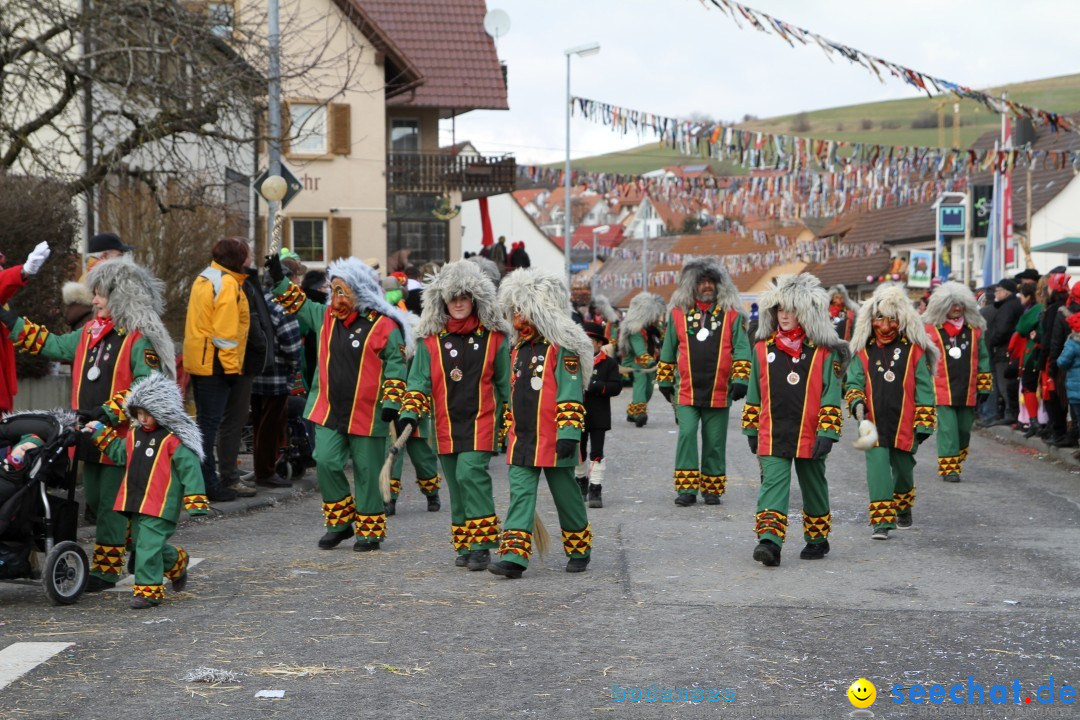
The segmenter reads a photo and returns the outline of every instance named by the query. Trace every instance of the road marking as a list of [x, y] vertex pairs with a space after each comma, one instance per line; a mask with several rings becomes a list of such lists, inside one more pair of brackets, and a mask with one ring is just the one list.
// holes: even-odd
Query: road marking
[[[107, 589], [107, 592], [130, 592], [134, 583], [134, 575], [127, 575], [116, 583], [115, 587]], [[189, 570], [198, 565], [203, 561], [203, 558], [199, 558], [189, 557], [188, 570]]]
[[75, 644], [62, 642], [17, 642], [0, 651], [0, 690], [5, 687], [40, 664], [50, 659], [54, 655]]

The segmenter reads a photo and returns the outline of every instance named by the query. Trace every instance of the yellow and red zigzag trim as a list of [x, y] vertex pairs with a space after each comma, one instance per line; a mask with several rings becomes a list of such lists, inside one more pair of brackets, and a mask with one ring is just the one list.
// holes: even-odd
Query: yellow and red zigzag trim
[[431, 407], [429, 398], [423, 393], [418, 391], [409, 391], [404, 394], [401, 410], [402, 414], [410, 412], [415, 413], [419, 418], [431, 413]]
[[203, 494], [193, 495], [185, 496], [183, 500], [185, 509], [190, 512], [206, 511], [209, 510], [209, 504], [208, 497]]
[[381, 513], [366, 515], [357, 513], [355, 517], [355, 533], [358, 538], [381, 540], [385, 538], [386, 530], [386, 517], [385, 513]]
[[750, 376], [751, 366], [750, 361], [744, 360], [735, 360], [732, 365], [732, 373], [731, 378], [734, 380], [748, 380]]
[[741, 420], [742, 428], [747, 429], [758, 429], [760, 420], [760, 406], [747, 403], [744, 407]]
[[133, 596], [144, 598], [154, 601], [161, 601], [164, 597], [164, 584], [147, 585], [135, 584], [133, 587]]
[[804, 535], [809, 539], [828, 538], [831, 528], [831, 513], [827, 513], [822, 516], [807, 516], [804, 511], [803, 518], [803, 527]]
[[30, 354], [35, 355], [40, 353], [50, 333], [48, 329], [42, 325], [35, 323], [26, 318], [23, 318], [24, 325], [22, 330], [15, 341], [14, 345], [19, 349]]
[[94, 445], [101, 453], [105, 453], [107, 448], [115, 441], [119, 439], [118, 431], [112, 426], [105, 426], [104, 430], [99, 433], [93, 440]]
[[896, 520], [896, 504], [893, 500], [869, 502], [869, 521], [872, 526], [883, 524], [895, 524]]
[[592, 537], [591, 526], [587, 524], [583, 530], [577, 531], [562, 531], [562, 537], [564, 552], [569, 556], [586, 554], [591, 550]]
[[572, 427], [580, 430], [584, 430], [584, 421], [585, 413], [583, 404], [573, 401], [556, 404], [556, 422], [558, 428], [568, 427]]
[[350, 494], [335, 502], [322, 502], [322, 509], [325, 519], [327, 527], [333, 528], [348, 524], [355, 520], [356, 514], [354, 500]]
[[671, 363], [660, 361], [657, 366], [657, 382], [674, 382], [675, 376], [674, 365]]
[[987, 393], [993, 391], [993, 374], [986, 372], [982, 372], [977, 375], [976, 389], [978, 393]]
[[766, 509], [755, 514], [755, 534], [760, 536], [766, 533], [771, 533], [775, 535], [783, 542], [785, 538], [787, 529], [787, 515], [774, 511]]
[[499, 555], [516, 554], [528, 560], [530, 558], [532, 549], [532, 534], [526, 531], [520, 530], [508, 530], [503, 530], [502, 538], [499, 550]]
[[961, 456], [951, 456], [947, 457], [938, 457], [938, 476], [960, 475], [962, 471], [962, 461]]
[[424, 479], [418, 478], [417, 481], [418, 486], [424, 494], [430, 494], [437, 493], [440, 488], [441, 484], [440, 476], [437, 475], [433, 477]]
[[635, 362], [641, 367], [646, 368], [650, 366], [654, 361], [654, 356], [648, 353], [642, 353], [635, 358]]
[[451, 528], [452, 536], [452, 542], [454, 550], [458, 551], [469, 548], [470, 542], [470, 534], [467, 525], [452, 524]]
[[290, 315], [297, 313], [306, 301], [307, 297], [301, 288], [296, 283], [290, 283], [288, 287], [284, 293], [275, 297], [275, 299], [285, 313]]
[[913, 424], [916, 429], [926, 429], [933, 430], [936, 423], [936, 407], [932, 406], [923, 406], [917, 405], [915, 409], [914, 420]]
[[915, 487], [904, 493], [894, 493], [894, 502], [898, 512], [903, 512], [911, 509], [913, 506], [915, 498]]
[[189, 560], [189, 554], [181, 547], [176, 547], [178, 555], [176, 562], [169, 568], [165, 570], [164, 574], [168, 579], [173, 580], [177, 579], [185, 573], [187, 569]]
[[856, 388], [851, 388], [845, 393], [844, 398], [845, 403], [847, 404], [850, 412], [853, 405], [857, 402], [863, 402], [865, 405], [866, 399], [865, 393], [862, 389]]
[[818, 430], [835, 432], [838, 436], [842, 434], [843, 419], [841, 410], [838, 406], [824, 405], [819, 409], [818, 418]]
[[696, 493], [700, 484], [700, 474], [698, 470], [674, 470], [674, 480], [676, 492], [683, 492]]
[[473, 544], [492, 544], [498, 542], [499, 538], [499, 521], [497, 515], [493, 515], [472, 519], [466, 519], [466, 528], [469, 535], [469, 541]]
[[644, 402], [630, 402], [627, 408], [627, 414], [632, 417], [635, 417], [647, 414], [648, 405]]
[[107, 575], [119, 575], [124, 567], [125, 547], [121, 545], [115, 546], [94, 544], [93, 553], [91, 563], [91, 571], [95, 571]]
[[726, 475], [707, 475], [703, 473], [700, 476], [700, 489], [702, 494], [707, 495], [723, 495], [726, 488]]
[[404, 381], [392, 378], [388, 378], [384, 380], [382, 388], [382, 401], [401, 405], [406, 389], [406, 385]]

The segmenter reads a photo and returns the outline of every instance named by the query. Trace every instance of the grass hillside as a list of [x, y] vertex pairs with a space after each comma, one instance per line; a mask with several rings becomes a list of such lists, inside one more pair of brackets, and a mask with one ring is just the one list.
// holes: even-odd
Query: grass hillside
[[[953, 113], [954, 97], [950, 96], [922, 97], [832, 108], [754, 120], [739, 124], [740, 128], [820, 138], [888, 145], [938, 146], [940, 141], [937, 123], [938, 106], [943, 103], [947, 122]], [[1080, 74], [1032, 81], [987, 89], [995, 96], [1007, 92], [1010, 99], [1040, 108], [1065, 114], [1080, 111]], [[666, 165], [693, 164], [694, 159], [669, 148], [650, 143], [630, 150], [593, 156], [573, 161], [574, 168], [597, 172], [643, 173]], [[1000, 116], [972, 101], [960, 101], [960, 147], [969, 145], [984, 132], [1000, 128]], [[742, 168], [714, 162], [713, 168], [726, 174], [742, 174]], [[944, 145], [953, 145], [953, 128], [947, 124], [944, 130]], [[930, 127], [913, 128], [912, 123], [919, 120], [932, 123]]]

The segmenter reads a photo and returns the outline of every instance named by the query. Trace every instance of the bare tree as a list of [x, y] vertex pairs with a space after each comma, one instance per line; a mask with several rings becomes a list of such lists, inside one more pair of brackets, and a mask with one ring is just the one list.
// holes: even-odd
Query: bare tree
[[[263, 12], [247, 2], [238, 17], [210, 15], [205, 4], [160, 0], [4, 0], [0, 5], [0, 171], [57, 178], [71, 198], [94, 188], [111, 174], [134, 176], [145, 183], [161, 212], [171, 209], [162, 174], [220, 182], [222, 167], [242, 167], [237, 158], [251, 156], [254, 143], [265, 135], [265, 124], [257, 120], [265, 101], [268, 53]], [[282, 82], [293, 93], [329, 103], [348, 86], [355, 73], [362, 46], [347, 41], [345, 51], [331, 51], [332, 42], [293, 45], [282, 56]], [[341, 32], [349, 20], [340, 12], [328, 17], [302, 13], [298, 2], [282, 20], [283, 32], [302, 33], [310, 29], [329, 34]]]

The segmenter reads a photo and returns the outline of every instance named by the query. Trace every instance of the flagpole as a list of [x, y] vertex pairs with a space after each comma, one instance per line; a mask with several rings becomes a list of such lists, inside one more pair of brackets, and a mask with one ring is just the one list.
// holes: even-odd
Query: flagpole
[[[996, 158], [995, 166], [997, 174], [997, 192], [1001, 193], [1000, 201], [994, 203], [998, 210], [998, 218], [997, 229], [999, 238], [998, 243], [999, 253], [996, 259], [1001, 270], [997, 274], [996, 280], [1004, 279], [1005, 275], [1005, 263], [1006, 251], [1005, 242], [1006, 238], [1005, 231], [1005, 218], [1004, 175], [1001, 167], [1002, 163]], [[1007, 118], [1008, 106], [1004, 105], [1004, 110], [1001, 114], [1001, 134], [1000, 149], [1004, 152], [1007, 138]], [[1007, 92], [1002, 92], [1002, 101], [1007, 100]]]

